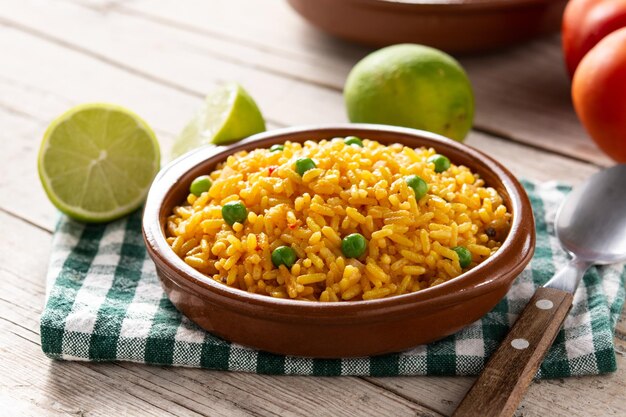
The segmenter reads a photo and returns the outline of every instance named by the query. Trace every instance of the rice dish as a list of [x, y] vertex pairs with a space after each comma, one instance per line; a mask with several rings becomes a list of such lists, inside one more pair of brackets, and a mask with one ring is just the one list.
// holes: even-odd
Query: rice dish
[[174, 209], [166, 223], [167, 242], [184, 262], [214, 280], [245, 291], [280, 298], [327, 302], [369, 300], [414, 292], [443, 283], [478, 265], [497, 251], [508, 233], [511, 215], [498, 192], [465, 166], [458, 166], [431, 148], [414, 149], [400, 144], [384, 145], [371, 140], [348, 137], [301, 143], [291, 142], [232, 155], [200, 181], [193, 182], [187, 199]]

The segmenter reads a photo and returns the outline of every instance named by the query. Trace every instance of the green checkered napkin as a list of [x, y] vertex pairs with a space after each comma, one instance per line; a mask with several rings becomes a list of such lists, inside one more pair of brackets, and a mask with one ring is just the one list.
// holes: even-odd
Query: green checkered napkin
[[[475, 375], [479, 373], [537, 287], [546, 282], [567, 259], [553, 234], [553, 221], [557, 207], [569, 188], [552, 183], [540, 184], [524, 182], [534, 208], [537, 230], [537, 245], [534, 259], [518, 278], [505, 298], [486, 316], [456, 334], [434, 343], [403, 352], [375, 357], [328, 360], [274, 355], [227, 342], [199, 328], [176, 310], [163, 292], [151, 260], [146, 254], [141, 234], [141, 212], [136, 212], [125, 219], [105, 225], [83, 225], [62, 217], [55, 232], [48, 276], [47, 303], [41, 319], [42, 349], [53, 359], [101, 361], [129, 361], [163, 365], [177, 365], [268, 374], [393, 376], [400, 375]], [[538, 377], [551, 378], [611, 372], [616, 369], [613, 339], [614, 329], [624, 301], [624, 265], [590, 269], [576, 293], [572, 310], [540, 369]]]

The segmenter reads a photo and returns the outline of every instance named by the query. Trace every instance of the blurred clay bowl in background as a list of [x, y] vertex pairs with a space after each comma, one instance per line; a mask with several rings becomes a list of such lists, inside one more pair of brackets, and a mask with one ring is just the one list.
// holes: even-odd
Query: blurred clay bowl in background
[[474, 53], [507, 47], [558, 30], [566, 0], [314, 0], [287, 0], [291, 7], [311, 23], [326, 32], [337, 37], [369, 46], [377, 47], [399, 43], [416, 43], [428, 45], [452, 53]]

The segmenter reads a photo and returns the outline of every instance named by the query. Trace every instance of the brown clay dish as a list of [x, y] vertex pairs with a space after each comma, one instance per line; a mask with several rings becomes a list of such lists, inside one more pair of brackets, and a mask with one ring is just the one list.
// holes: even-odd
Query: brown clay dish
[[[533, 255], [535, 239], [534, 221], [529, 201], [522, 187], [512, 174], [496, 161], [472, 148], [437, 135], [417, 130], [378, 125], [342, 124], [326, 126], [282, 129], [258, 134], [234, 145], [201, 148], [178, 159], [163, 169], [154, 182], [149, 193], [143, 217], [143, 233], [148, 252], [156, 264], [157, 272], [170, 299], [179, 310], [203, 328], [227, 340], [274, 353], [329, 358], [372, 355], [400, 351], [450, 335], [484, 315], [502, 298]], [[467, 166], [501, 194], [512, 216], [510, 232], [499, 250], [478, 266], [447, 282], [418, 292], [374, 300], [329, 303], [289, 300], [248, 293], [214, 281], [189, 266], [172, 251], [165, 239], [164, 224], [173, 207], [186, 198], [191, 181], [196, 177], [209, 172], [229, 155], [244, 149], [249, 150], [287, 141], [316, 140], [354, 135], [375, 140], [385, 144], [401, 143], [411, 147], [432, 147], [446, 155], [455, 163]]]
[[314, 0], [287, 0], [293, 9], [314, 25], [326, 32], [344, 39], [375, 47], [407, 42], [424, 44], [455, 53], [466, 53], [490, 50], [512, 45], [559, 29], [563, 10], [568, 0]]

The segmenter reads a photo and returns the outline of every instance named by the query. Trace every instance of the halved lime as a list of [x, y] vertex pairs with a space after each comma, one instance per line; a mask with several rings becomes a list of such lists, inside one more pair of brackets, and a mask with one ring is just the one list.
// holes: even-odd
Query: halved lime
[[265, 123], [262, 115], [254, 100], [238, 83], [228, 83], [211, 92], [206, 98], [202, 106], [194, 117], [186, 126], [176, 140], [171, 153], [174, 158], [203, 145], [210, 144], [221, 145], [231, 143], [257, 133], [265, 131]]
[[112, 104], [94, 103], [76, 106], [54, 120], [45, 132], [38, 156], [38, 169], [42, 184], [52, 203], [65, 214], [80, 221], [91, 222], [106, 222], [123, 216], [138, 208], [143, 202], [153, 179], [159, 169], [160, 159], [159, 146], [153, 131], [140, 117], [128, 110]]

